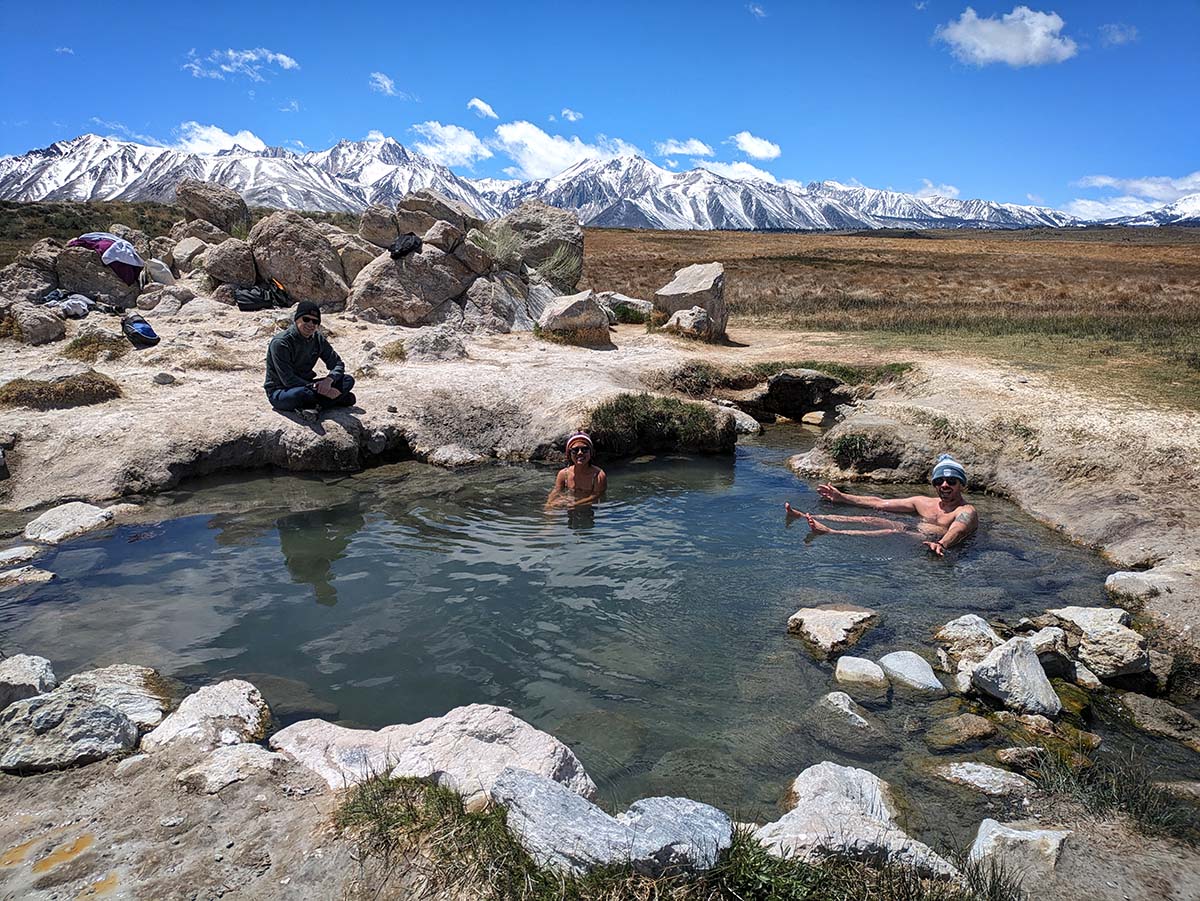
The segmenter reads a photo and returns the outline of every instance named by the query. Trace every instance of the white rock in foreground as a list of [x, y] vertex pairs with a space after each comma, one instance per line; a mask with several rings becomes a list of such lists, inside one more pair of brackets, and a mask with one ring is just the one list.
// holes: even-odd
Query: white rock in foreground
[[17, 654], [0, 660], [0, 710], [13, 702], [45, 693], [55, 688], [58, 683], [49, 661], [43, 657], [23, 654]]
[[1023, 776], [1000, 768], [973, 762], [954, 762], [935, 767], [936, 774], [947, 781], [972, 788], [992, 796], [1029, 793], [1035, 788], [1032, 782]]
[[1144, 672], [1151, 668], [1146, 639], [1139, 633], [1127, 627], [1130, 621], [1127, 612], [1119, 608], [1092, 608], [1069, 606], [1064, 608], [1050, 609], [1048, 613], [1076, 626], [1081, 632], [1078, 656], [1097, 677], [1104, 679]]
[[48, 544], [56, 544], [73, 537], [104, 526], [112, 520], [114, 515], [111, 510], [80, 502], [70, 502], [53, 508], [45, 512], [26, 525], [23, 534], [26, 540], [42, 542]]
[[1007, 873], [1028, 881], [1051, 876], [1056, 865], [1065, 839], [1072, 833], [1068, 830], [1051, 830], [1016, 827], [1000, 823], [989, 817], [981, 822], [977, 835], [968, 855], [968, 860], [974, 862], [991, 862], [997, 864]]
[[141, 747], [144, 752], [153, 752], [172, 744], [185, 743], [203, 749], [214, 749], [219, 746], [258, 741], [264, 737], [270, 720], [270, 710], [258, 689], [244, 680], [233, 679], [201, 688], [181, 702], [177, 710], [164, 719], [160, 725], [143, 737]]
[[897, 651], [886, 655], [877, 662], [894, 686], [900, 686], [916, 692], [938, 695], [946, 695], [946, 690], [927, 661], [912, 651]]
[[617, 821], [629, 827], [633, 837], [630, 859], [636, 870], [650, 876], [682, 870], [705, 871], [715, 866], [719, 855], [732, 844], [733, 825], [731, 819], [717, 808], [685, 798], [653, 797], [634, 802], [627, 810], [616, 817]]
[[1032, 713], [1053, 717], [1061, 713], [1061, 703], [1046, 675], [1032, 644], [1025, 638], [1013, 638], [993, 650], [973, 671], [972, 682], [976, 688], [1003, 703], [1008, 707], [1023, 713]]
[[935, 634], [935, 638], [945, 645], [945, 653], [953, 664], [945, 667], [953, 676], [955, 691], [966, 694], [971, 688], [971, 680], [975, 667], [995, 648], [1004, 642], [987, 621], [975, 614], [966, 614], [944, 624]]
[[216, 794], [229, 785], [249, 778], [259, 773], [268, 773], [286, 762], [284, 755], [271, 752], [259, 745], [243, 743], [218, 747], [197, 764], [179, 773], [176, 778], [181, 783], [195, 790], [210, 794]]
[[801, 608], [788, 619], [788, 633], [797, 634], [812, 648], [827, 656], [858, 641], [864, 632], [878, 620], [878, 615], [874, 610], [847, 604], [831, 604], [818, 607]]
[[160, 724], [170, 702], [156, 682], [160, 678], [152, 668], [127, 664], [117, 664], [108, 667], [87, 671], [70, 676], [63, 683], [64, 688], [81, 690], [91, 693], [98, 702], [109, 706], [123, 713], [143, 732]]
[[16, 773], [33, 773], [51, 771], [92, 762], [132, 749], [138, 738], [138, 728], [122, 713], [97, 701], [88, 693], [60, 689], [14, 702], [0, 712], [0, 770]]

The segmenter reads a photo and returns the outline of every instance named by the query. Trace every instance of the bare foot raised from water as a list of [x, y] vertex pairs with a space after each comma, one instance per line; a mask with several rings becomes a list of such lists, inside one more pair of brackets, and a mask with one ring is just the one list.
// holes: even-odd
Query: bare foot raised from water
[[785, 511], [789, 520], [801, 517], [809, 515], [792, 507], [789, 502], [785, 502]]
[[811, 532], [815, 534], [827, 534], [832, 532], [831, 529], [818, 521], [810, 514], [803, 514], [807, 521]]

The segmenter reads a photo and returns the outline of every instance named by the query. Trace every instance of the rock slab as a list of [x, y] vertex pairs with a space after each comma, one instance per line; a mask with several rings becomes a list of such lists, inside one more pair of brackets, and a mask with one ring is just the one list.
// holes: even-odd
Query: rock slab
[[23, 534], [27, 540], [36, 541], [48, 544], [56, 544], [108, 524], [113, 518], [112, 510], [77, 501], [60, 505], [45, 512], [26, 525]]
[[182, 700], [179, 707], [143, 738], [141, 748], [144, 752], [152, 753], [169, 745], [184, 743], [200, 749], [211, 750], [220, 746], [259, 741], [265, 737], [270, 718], [270, 710], [258, 689], [246, 681], [235, 679], [204, 687]]
[[700, 307], [706, 312], [710, 323], [709, 338], [717, 338], [725, 334], [728, 318], [724, 295], [725, 278], [723, 265], [717, 261], [712, 263], [691, 265], [677, 271], [672, 281], [657, 291], [653, 303], [656, 311], [668, 318], [677, 311]]
[[0, 770], [20, 774], [45, 772], [93, 762], [132, 749], [137, 742], [138, 729], [123, 713], [97, 701], [86, 692], [60, 690], [11, 703], [0, 714]]
[[798, 609], [788, 620], [788, 633], [799, 635], [814, 653], [826, 657], [857, 642], [866, 631], [878, 621], [878, 615], [874, 610], [847, 604], [831, 604]]
[[1022, 827], [1011, 824], [1002, 824], [993, 819], [987, 818], [982, 821], [967, 858], [973, 862], [995, 862], [1006, 872], [1028, 883], [1052, 875], [1065, 841], [1072, 833], [1068, 830], [1050, 830]]

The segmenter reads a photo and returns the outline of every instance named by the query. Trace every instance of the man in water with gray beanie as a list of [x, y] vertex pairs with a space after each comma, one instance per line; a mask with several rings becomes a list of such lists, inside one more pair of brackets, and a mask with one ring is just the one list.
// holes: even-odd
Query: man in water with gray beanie
[[[357, 402], [353, 393], [354, 377], [344, 373], [344, 363], [319, 329], [321, 312], [317, 304], [305, 301], [297, 305], [293, 325], [273, 338], [267, 352], [264, 388], [272, 408], [282, 412], [291, 412], [305, 409], [353, 406]], [[314, 368], [319, 359], [330, 370], [325, 378], [317, 379]]]
[[[974, 507], [963, 500], [963, 492], [967, 484], [966, 468], [949, 454], [943, 454], [937, 460], [929, 478], [937, 493], [936, 497], [917, 496], [892, 499], [846, 494], [830, 484], [819, 485], [818, 494], [827, 501], [868, 508], [886, 513], [910, 514], [921, 518], [914, 531], [924, 537], [923, 545], [938, 556], [943, 556], [945, 549], [960, 543], [976, 531], [979, 518]], [[882, 517], [825, 515], [820, 518], [827, 521], [869, 524], [875, 528], [861, 529], [832, 529], [808, 513], [798, 511], [785, 502], [788, 518], [804, 516], [814, 534], [869, 535], [886, 535], [913, 531], [906, 523]]]

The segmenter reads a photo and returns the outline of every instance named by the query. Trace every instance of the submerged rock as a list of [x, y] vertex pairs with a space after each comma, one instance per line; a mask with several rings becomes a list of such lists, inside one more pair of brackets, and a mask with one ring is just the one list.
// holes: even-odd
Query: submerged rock
[[810, 737], [832, 748], [854, 756], [872, 755], [895, 744], [883, 726], [864, 709], [853, 701], [848, 694], [838, 691], [823, 696], [803, 718]]
[[1019, 774], [984, 764], [972, 762], [954, 762], [936, 767], [935, 772], [938, 776], [952, 783], [963, 785], [993, 796], [999, 796], [1032, 792], [1035, 788], [1032, 782]]
[[1025, 827], [1014, 824], [1002, 824], [991, 818], [982, 821], [968, 856], [970, 862], [985, 862], [997, 865], [1005, 872], [1027, 883], [1052, 875], [1060, 855], [1063, 843], [1072, 833], [1068, 830], [1049, 830]]
[[45, 693], [55, 688], [58, 684], [49, 660], [40, 656], [16, 654], [0, 660], [0, 710], [13, 702]]
[[885, 697], [890, 686], [887, 676], [879, 665], [865, 658], [844, 655], [838, 658], [834, 675], [836, 681], [855, 694], [871, 698]]
[[997, 731], [995, 726], [987, 719], [970, 713], [964, 713], [946, 720], [939, 721], [929, 728], [925, 735], [925, 743], [936, 752], [943, 752], [953, 750], [960, 750], [993, 737]]
[[107, 525], [114, 517], [111, 510], [80, 502], [70, 502], [55, 507], [45, 512], [26, 525], [23, 535], [26, 539], [51, 544], [57, 544], [63, 541]]
[[892, 682], [893, 686], [902, 687], [916, 693], [935, 695], [945, 695], [946, 690], [927, 661], [912, 651], [898, 651], [887, 654], [877, 662]]
[[181, 702], [178, 708], [143, 738], [141, 747], [143, 751], [152, 753], [170, 745], [182, 743], [201, 749], [211, 750], [219, 746], [258, 741], [265, 737], [270, 718], [269, 708], [257, 689], [245, 680], [234, 679], [201, 688]]
[[822, 658], [857, 642], [865, 632], [878, 621], [878, 615], [874, 610], [847, 604], [830, 604], [817, 607], [801, 608], [788, 619], [788, 632], [799, 635], [813, 652]]
[[1161, 699], [1150, 698], [1133, 692], [1128, 692], [1121, 695], [1119, 699], [1122, 706], [1128, 713], [1137, 727], [1149, 733], [1178, 741], [1195, 751], [1200, 752], [1200, 720], [1188, 713]]
[[993, 650], [973, 671], [972, 682], [975, 687], [1014, 710], [1056, 717], [1061, 711], [1061, 702], [1052, 687], [1030, 642], [1023, 638], [1013, 638]]

